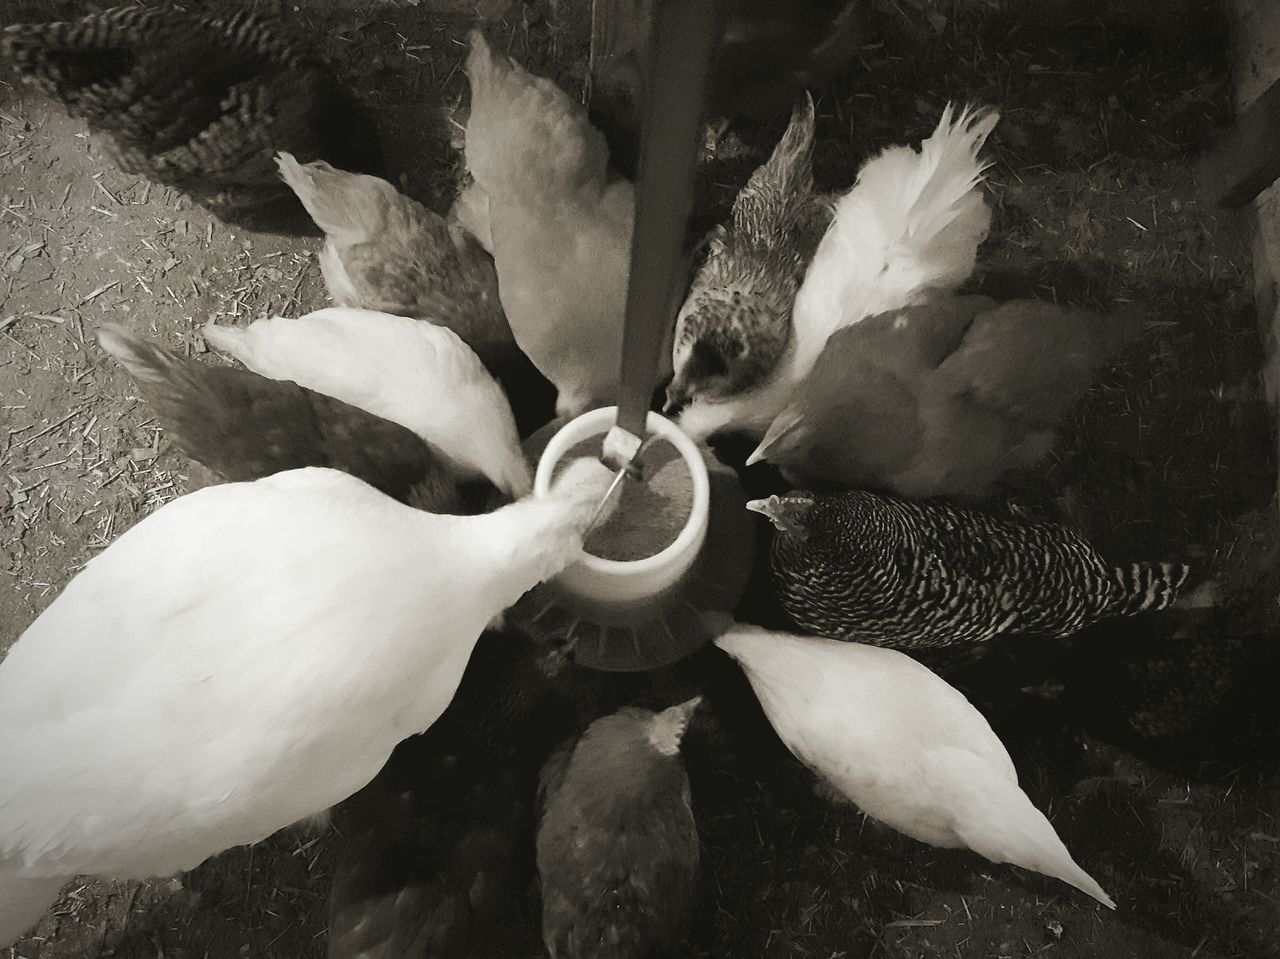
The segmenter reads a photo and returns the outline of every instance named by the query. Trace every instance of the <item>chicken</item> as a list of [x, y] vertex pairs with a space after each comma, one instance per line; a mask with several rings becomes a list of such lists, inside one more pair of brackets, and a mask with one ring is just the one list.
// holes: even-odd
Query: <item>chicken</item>
[[735, 200], [729, 225], [715, 228], [710, 239], [710, 251], [677, 318], [673, 346], [674, 379], [667, 390], [667, 412], [684, 405], [694, 397], [720, 400], [757, 386], [773, 372], [790, 339], [791, 311], [799, 283], [828, 222], [826, 206], [813, 195], [812, 168], [814, 105], [807, 95], [767, 163], [757, 169]]
[[1105, 317], [1025, 299], [998, 306], [987, 297], [959, 295], [869, 318], [832, 334], [811, 373], [797, 387], [785, 410], [774, 421], [748, 464], [764, 459], [778, 464], [787, 480], [796, 485], [823, 483], [879, 488], [910, 497], [984, 497], [1003, 476], [1038, 464], [1054, 445], [1056, 428], [1087, 391], [1097, 370], [1141, 334], [1142, 322], [1134, 316]]
[[768, 631], [754, 626], [735, 626], [718, 638], [715, 643], [741, 665], [777, 733], [793, 754], [841, 795], [855, 803], [867, 815], [918, 841], [945, 848], [967, 848], [996, 863], [1009, 863], [1062, 880], [1114, 910], [1114, 901], [1073, 859], [1052, 826], [1021, 789], [1011, 757], [984, 718], [957, 690], [905, 654], [873, 646]]
[[97, 329], [98, 342], [129, 371], [168, 435], [183, 452], [224, 479], [239, 483], [306, 466], [329, 467], [351, 474], [397, 500], [434, 513], [466, 513], [458, 478], [439, 452], [403, 426], [288, 381], [269, 379], [248, 371], [202, 364], [157, 346], [113, 323]]
[[680, 426], [698, 440], [720, 432], [737, 432], [760, 438], [812, 370], [832, 333], [873, 316], [916, 304], [957, 287], [973, 272], [978, 244], [987, 236], [991, 214], [979, 187], [985, 165], [977, 156], [999, 116], [995, 112], [966, 110], [953, 120], [953, 108], [948, 104], [937, 127], [918, 152], [907, 146], [891, 147], [864, 163], [852, 188], [835, 202], [833, 219], [822, 238], [798, 290], [792, 312], [791, 341], [771, 374], [754, 388], [721, 400], [695, 397], [679, 417]]
[[590, 125], [585, 109], [549, 80], [531, 75], [491, 47], [480, 32], [472, 31], [466, 68], [471, 87], [471, 111], [466, 126], [465, 160], [474, 183], [455, 208], [471, 233], [489, 240], [496, 267], [501, 302], [518, 345], [558, 390], [557, 413], [566, 416], [616, 402], [620, 376], [622, 338], [634, 210], [633, 184], [609, 178], [607, 146], [602, 135]]
[[331, 307], [293, 320], [279, 317], [255, 321], [245, 328], [206, 325], [203, 332], [207, 341], [259, 374], [276, 379], [288, 379], [402, 425], [439, 450], [469, 475], [485, 477], [513, 499], [525, 494], [531, 486], [528, 464], [522, 454], [510, 405], [502, 389], [462, 340], [448, 328], [375, 311]]
[[542, 772], [543, 813], [537, 836], [537, 861], [543, 900], [543, 940], [551, 959], [651, 959], [685, 954], [681, 942], [694, 897], [699, 850], [688, 777], [678, 751], [690, 718], [700, 701], [700, 697], [658, 713], [632, 706], [595, 721], [572, 746], [552, 755]]
[[73, 115], [84, 117], [124, 170], [182, 190], [224, 218], [237, 219], [263, 205], [290, 196], [275, 174], [272, 157], [275, 150], [289, 150], [306, 160], [325, 158], [345, 168], [376, 173], [382, 164], [373, 127], [316, 54], [279, 22], [241, 11], [226, 15], [137, 6], [115, 8], [67, 22], [24, 24], [7, 27], [0, 42], [0, 55], [48, 94], [62, 101]]
[[491, 368], [516, 347], [502, 310], [493, 263], [476, 239], [379, 178], [339, 170], [322, 161], [300, 165], [290, 153], [280, 153], [276, 160], [281, 176], [327, 236], [319, 261], [329, 293], [338, 306], [367, 309], [426, 320], [453, 329]]
[[[1235, 584], [1213, 584], [1220, 593], [1207, 608], [1171, 610], [1140, 624], [1103, 622], [1072, 639], [1070, 651], [1050, 673], [1057, 680], [1035, 690], [1050, 697], [1073, 721], [1097, 738], [1109, 741], [1176, 775], [1198, 778], [1237, 777], [1242, 769], [1273, 770], [1276, 764], [1275, 742], [1280, 733], [1280, 700], [1274, 695], [1274, 679], [1280, 666], [1280, 550], [1275, 541], [1274, 507], [1263, 514], [1246, 515], [1237, 520], [1249, 533], [1233, 540], [1231, 562]], [[1249, 544], [1248, 539], [1261, 533], [1272, 541]]]
[[981, 643], [1003, 633], [1064, 637], [1106, 617], [1126, 616], [1170, 606], [1189, 572], [1186, 566], [1164, 563], [1112, 567], [1075, 532], [1056, 524], [1001, 517], [936, 502], [916, 502], [855, 490], [832, 494], [797, 492], [750, 502], [747, 507], [766, 516], [777, 529], [770, 552], [774, 584], [784, 608], [796, 623], [816, 634], [910, 649]]
[[15, 643], [0, 666], [0, 906], [0, 945], [8, 944], [39, 918], [65, 879], [79, 873], [122, 878], [171, 875], [230, 847], [259, 841], [278, 829], [326, 810], [371, 781], [401, 739], [429, 728], [450, 702], [484, 625], [530, 589], [579, 557], [582, 539], [614, 477], [599, 462], [574, 461], [548, 496], [524, 500], [481, 516], [441, 516], [405, 507], [345, 473], [321, 468], [294, 470], [257, 481], [209, 487], [172, 501], [131, 528], [89, 563]]
[[573, 709], [562, 688], [571, 671], [553, 675], [544, 662], [546, 654], [526, 638], [487, 632], [478, 643], [453, 701], [430, 731], [401, 742], [382, 771], [335, 814], [345, 843], [335, 872], [330, 908], [329, 959], [459, 959], [471, 955], [509, 912], [512, 898], [533, 875], [534, 799], [539, 768], [555, 743], [572, 730]]

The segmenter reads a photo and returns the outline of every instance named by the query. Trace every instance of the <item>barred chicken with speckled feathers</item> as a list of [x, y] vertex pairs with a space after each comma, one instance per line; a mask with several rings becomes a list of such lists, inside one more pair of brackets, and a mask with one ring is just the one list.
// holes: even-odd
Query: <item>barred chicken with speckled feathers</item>
[[771, 546], [771, 565], [776, 590], [786, 611], [801, 627], [819, 635], [905, 649], [981, 643], [1003, 633], [1065, 637], [1103, 619], [1165, 608], [1175, 601], [1189, 568], [1171, 563], [1112, 566], [1081, 537], [1063, 525], [1002, 517], [933, 501], [916, 502], [855, 490], [832, 494], [800, 492], [753, 501], [748, 507], [768, 517], [778, 531]]
[[791, 313], [798, 288], [831, 217], [830, 205], [813, 193], [812, 157], [815, 119], [814, 103], [808, 95], [793, 113], [789, 126], [766, 163], [756, 170], [734, 201], [730, 221], [711, 232], [709, 254], [699, 270], [677, 319], [673, 347], [674, 377], [667, 390], [667, 412], [684, 405], [694, 397], [720, 400], [756, 386], [772, 375], [791, 338]]
[[319, 57], [280, 23], [245, 12], [197, 15], [172, 8], [118, 7], [66, 22], [19, 24], [7, 27], [0, 42], [0, 55], [41, 90], [64, 103], [72, 114], [83, 118], [123, 170], [180, 190], [222, 217], [233, 220], [290, 195], [276, 174], [273, 154], [288, 149], [305, 161], [323, 158], [347, 169], [376, 173], [382, 165], [373, 128]]

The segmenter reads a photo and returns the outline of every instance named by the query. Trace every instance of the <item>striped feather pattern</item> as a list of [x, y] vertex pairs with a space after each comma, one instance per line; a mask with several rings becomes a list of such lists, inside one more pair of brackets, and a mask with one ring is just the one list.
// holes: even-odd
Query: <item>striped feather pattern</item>
[[324, 157], [346, 168], [375, 171], [379, 163], [373, 134], [315, 52], [282, 24], [242, 10], [227, 16], [193, 14], [170, 8], [121, 7], [86, 16], [76, 21], [13, 25], [0, 33], [0, 57], [14, 64], [28, 81], [65, 104], [71, 114], [85, 118], [123, 169], [184, 191], [222, 215], [288, 198], [289, 190], [279, 181], [273, 159], [275, 150], [286, 149], [306, 160]]
[[1011, 519], [931, 501], [914, 502], [859, 490], [830, 495], [793, 494], [773, 504], [797, 529], [776, 535], [772, 549], [772, 570], [781, 601], [794, 620], [807, 630], [823, 635], [900, 648], [924, 648], [983, 642], [1005, 632], [1063, 637], [1105, 618], [1164, 608], [1173, 602], [1188, 572], [1185, 566], [1166, 564], [1113, 568], [1078, 534], [1057, 524]]

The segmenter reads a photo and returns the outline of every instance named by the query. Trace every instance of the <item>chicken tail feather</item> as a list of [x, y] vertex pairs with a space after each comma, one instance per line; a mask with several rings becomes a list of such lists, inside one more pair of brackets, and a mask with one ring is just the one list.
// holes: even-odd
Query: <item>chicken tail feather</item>
[[797, 297], [795, 312], [796, 343], [801, 369], [811, 367], [832, 332], [866, 318], [915, 304], [931, 291], [954, 289], [970, 275], [976, 262], [977, 248], [989, 231], [991, 212], [978, 186], [988, 165], [977, 156], [1000, 116], [994, 110], [965, 108], [953, 122], [953, 108], [948, 104], [934, 133], [916, 151], [908, 146], [892, 146], [864, 164], [853, 188], [836, 202], [834, 218], [822, 240]]
[[[1014, 782], [998, 782], [991, 780], [987, 797], [995, 806], [983, 816], [957, 823], [957, 833], [966, 846], [994, 862], [1006, 862], [1066, 882], [1114, 911], [1116, 904], [1096, 880], [1077, 863], [1051, 823]], [[956, 756], [971, 773], [978, 771], [971, 756]]]
[[749, 235], [759, 231], [762, 225], [773, 227], [778, 215], [771, 208], [780, 201], [806, 200], [813, 192], [812, 160], [815, 130], [815, 108], [812, 96], [807, 93], [794, 110], [787, 128], [766, 162], [754, 172], [734, 203], [732, 215], [736, 232]]
[[[466, 125], [465, 160], [468, 169], [482, 189], [494, 197], [516, 192], [523, 196], [550, 195], [586, 187], [602, 191], [606, 182], [608, 149], [603, 135], [590, 124], [585, 108], [548, 79], [532, 75], [504, 54], [494, 50], [482, 32], [474, 28], [469, 35], [470, 49], [465, 65], [471, 89], [471, 112]], [[525, 158], [540, 157], [531, 168]]]
[[1119, 616], [1127, 616], [1146, 611], [1156, 611], [1166, 609], [1176, 601], [1179, 591], [1189, 574], [1189, 566], [1166, 562], [1157, 564], [1151, 563], [1139, 563], [1114, 569], [1114, 576], [1120, 588], [1120, 595], [1111, 612]]
[[384, 226], [381, 212], [385, 206], [378, 195], [384, 190], [397, 193], [392, 185], [374, 177], [340, 170], [323, 161], [300, 164], [291, 153], [282, 151], [274, 158], [281, 178], [297, 196], [313, 220], [327, 235], [345, 243], [365, 241], [378, 235]]
[[180, 359], [168, 351], [135, 335], [120, 324], [105, 324], [96, 331], [99, 344], [116, 358], [137, 381], [146, 384], [156, 384], [169, 382], [173, 372], [180, 367]]

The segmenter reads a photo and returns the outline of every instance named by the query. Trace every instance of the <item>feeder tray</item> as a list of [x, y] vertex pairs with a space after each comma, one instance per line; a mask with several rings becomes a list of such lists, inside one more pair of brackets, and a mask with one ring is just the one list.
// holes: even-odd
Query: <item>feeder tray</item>
[[[730, 611], [740, 602], [750, 576], [755, 552], [755, 535], [745, 506], [747, 499], [734, 470], [719, 461], [708, 447], [699, 446], [708, 471], [711, 492], [706, 539], [694, 566], [675, 590], [638, 606], [623, 609], [596, 605], [558, 589], [554, 581], [542, 584], [525, 594], [506, 614], [507, 622], [538, 642], [559, 645], [572, 643], [571, 657], [576, 664], [600, 671], [635, 672], [660, 668], [688, 656], [715, 637], [700, 615], [706, 611]], [[557, 419], [534, 433], [524, 443], [525, 456], [535, 464], [551, 439], [569, 420]]]

